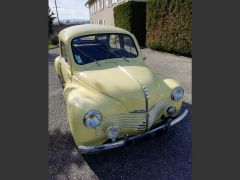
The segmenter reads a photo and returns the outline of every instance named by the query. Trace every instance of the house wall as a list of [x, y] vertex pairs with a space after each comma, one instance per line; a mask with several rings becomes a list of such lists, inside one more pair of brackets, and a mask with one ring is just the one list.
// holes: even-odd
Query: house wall
[[[89, 0], [88, 3], [89, 9], [90, 23], [93, 24], [101, 24], [110, 25], [114, 26], [114, 7], [123, 3], [126, 2], [131, 1], [129, 0]], [[148, 1], [146, 0], [134, 0], [137, 1]], [[111, 2], [115, 2], [116, 3], [111, 3]], [[96, 9], [94, 12], [94, 8]], [[99, 6], [99, 10], [98, 7], [98, 5]], [[99, 2], [99, 5], [98, 4]]]

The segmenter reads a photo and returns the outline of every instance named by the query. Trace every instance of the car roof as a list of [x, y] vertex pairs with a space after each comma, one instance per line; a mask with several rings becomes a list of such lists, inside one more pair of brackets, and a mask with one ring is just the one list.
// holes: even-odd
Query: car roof
[[62, 41], [66, 42], [70, 41], [69, 42], [76, 37], [81, 36], [94, 34], [109, 33], [120, 33], [125, 34], [132, 35], [131, 33], [123, 29], [117, 27], [106, 25], [87, 24], [86, 24], [82, 25], [77, 25], [71, 26], [67, 28], [66, 28], [59, 32], [59, 37]]

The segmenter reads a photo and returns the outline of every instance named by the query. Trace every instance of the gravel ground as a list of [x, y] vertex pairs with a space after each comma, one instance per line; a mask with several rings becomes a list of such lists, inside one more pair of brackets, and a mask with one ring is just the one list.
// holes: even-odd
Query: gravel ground
[[133, 146], [127, 146], [97, 154], [87, 155], [82, 155], [78, 153], [75, 147], [68, 127], [65, 104], [64, 105], [62, 90], [54, 69], [53, 59], [57, 54], [57, 49], [53, 49], [49, 51], [49, 131], [49, 147], [48, 151], [49, 167], [49, 179], [69, 180], [80, 179], [159, 179], [163, 180], [168, 179], [172, 179], [185, 180], [192, 179], [192, 144], [191, 137], [192, 133], [191, 96], [191, 59], [153, 51], [146, 49], [141, 50], [148, 58], [145, 63], [155, 72], [160, 72], [176, 79], [185, 87], [185, 99], [184, 108], [191, 110], [185, 120], [170, 129], [166, 134], [162, 134], [152, 139], [137, 144]]

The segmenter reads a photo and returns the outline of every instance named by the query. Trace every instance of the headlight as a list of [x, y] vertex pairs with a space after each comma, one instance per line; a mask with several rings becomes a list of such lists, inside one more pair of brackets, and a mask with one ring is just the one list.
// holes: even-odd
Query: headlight
[[84, 116], [83, 120], [86, 127], [91, 128], [97, 127], [99, 124], [100, 126], [100, 124], [102, 120], [102, 116], [100, 112], [95, 110], [91, 111], [90, 111]]
[[167, 112], [169, 116], [173, 116], [176, 112], [176, 107], [174, 106], [170, 106], [167, 110]]
[[110, 140], [115, 141], [118, 136], [119, 136], [120, 132], [120, 128], [119, 127], [115, 125], [116, 126], [112, 126], [107, 129], [107, 135], [108, 139], [112, 139]]
[[178, 101], [182, 99], [184, 95], [184, 91], [182, 87], [176, 87], [175, 89], [174, 87], [171, 97], [174, 101]]

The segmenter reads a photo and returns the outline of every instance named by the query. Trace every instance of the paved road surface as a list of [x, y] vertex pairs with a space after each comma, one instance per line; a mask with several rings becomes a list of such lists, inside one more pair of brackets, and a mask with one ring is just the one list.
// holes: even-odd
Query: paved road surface
[[[62, 89], [55, 73], [53, 60], [57, 53], [57, 49], [49, 50], [49, 148], [48, 152], [49, 166], [49, 179], [69, 180], [76, 179], [158, 179], [165, 180], [170, 179], [185, 180], [192, 179], [192, 143], [191, 138], [192, 132], [192, 127], [191, 112], [184, 121], [172, 128], [166, 133], [156, 137], [135, 145], [136, 146], [128, 146], [94, 155], [81, 155], [76, 152], [67, 123], [66, 109], [63, 100]], [[185, 87], [185, 100], [184, 107], [191, 111], [191, 59], [183, 57], [179, 57], [168, 54], [156, 52], [143, 48], [143, 52], [148, 58], [145, 63], [155, 72], [160, 72], [176, 79]]]

